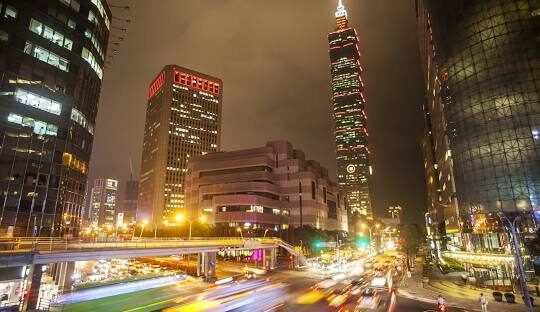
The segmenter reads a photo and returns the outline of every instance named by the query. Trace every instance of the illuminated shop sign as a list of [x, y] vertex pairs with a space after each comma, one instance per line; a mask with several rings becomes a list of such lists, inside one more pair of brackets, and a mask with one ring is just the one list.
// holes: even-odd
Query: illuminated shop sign
[[198, 77], [192, 74], [186, 73], [176, 69], [174, 69], [174, 82], [178, 84], [186, 86], [192, 88], [208, 92], [218, 95], [220, 94], [220, 84], [218, 83], [204, 78]]

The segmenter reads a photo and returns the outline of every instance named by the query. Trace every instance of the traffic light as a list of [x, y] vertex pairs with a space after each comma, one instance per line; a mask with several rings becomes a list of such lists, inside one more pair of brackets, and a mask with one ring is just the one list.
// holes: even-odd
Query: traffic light
[[322, 247], [322, 243], [319, 241], [315, 241], [314, 244], [315, 248], [321, 248]]
[[356, 243], [359, 248], [367, 248], [369, 246], [370, 242], [369, 238], [365, 237], [358, 237], [356, 241]]

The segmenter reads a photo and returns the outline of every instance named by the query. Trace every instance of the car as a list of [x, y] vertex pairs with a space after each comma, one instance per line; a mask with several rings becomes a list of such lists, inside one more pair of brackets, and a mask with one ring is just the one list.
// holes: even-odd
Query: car
[[374, 310], [378, 308], [380, 304], [381, 300], [381, 297], [379, 293], [374, 289], [370, 287], [369, 287], [364, 290], [362, 294], [358, 300], [358, 306], [357, 304], [358, 311], [363, 311], [360, 309], [370, 309]]

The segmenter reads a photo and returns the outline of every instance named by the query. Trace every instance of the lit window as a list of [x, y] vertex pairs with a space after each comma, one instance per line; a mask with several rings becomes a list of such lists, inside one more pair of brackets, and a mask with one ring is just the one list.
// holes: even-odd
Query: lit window
[[69, 7], [70, 7], [77, 12], [79, 12], [80, 8], [80, 3], [78, 1], [74, 0], [58, 0], [62, 3]]
[[85, 32], [85, 36], [90, 39], [92, 43], [100, 55], [102, 61], [104, 58], [104, 54], [100, 44], [99, 43], [96, 37], [91, 30], [87, 29]]
[[48, 124], [42, 121], [36, 120], [32, 118], [28, 117], [21, 116], [13, 113], [8, 114], [8, 121], [14, 123], [18, 124], [24, 127], [29, 127], [33, 128], [33, 132], [37, 134], [44, 134], [48, 135], [57, 136], [58, 128], [57, 126], [52, 124]]
[[67, 38], [62, 34], [49, 27], [44, 25], [40, 22], [32, 18], [30, 22], [29, 29], [33, 32], [44, 38], [45, 38], [54, 43], [71, 51], [73, 46], [73, 41]]
[[91, 68], [95, 71], [99, 78], [102, 79], [102, 69], [100, 65], [98, 63], [94, 56], [87, 48], [83, 47], [82, 54], [83, 59], [90, 64]]
[[3, 42], [7, 42], [9, 38], [9, 34], [5, 31], [4, 30], [0, 30], [0, 41]]
[[9, 5], [6, 5], [6, 8], [4, 16], [6, 17], [15, 18], [17, 17], [17, 9]]
[[15, 92], [15, 100], [20, 103], [57, 115], [60, 115], [61, 111], [61, 103], [53, 100], [25, 90], [17, 88]]
[[27, 41], [24, 48], [24, 53], [31, 55], [36, 58], [51, 65], [60, 69], [67, 72], [69, 71], [69, 61], [48, 50], [45, 49], [28, 41]]
[[93, 125], [90, 124], [84, 114], [75, 108], [72, 108], [71, 117], [71, 119], [80, 125], [84, 128], [88, 130], [89, 133], [94, 134], [94, 129]]

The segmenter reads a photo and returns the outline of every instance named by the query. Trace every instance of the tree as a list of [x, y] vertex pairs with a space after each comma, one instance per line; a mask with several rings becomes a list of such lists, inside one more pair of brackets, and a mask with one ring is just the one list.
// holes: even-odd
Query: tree
[[420, 228], [417, 224], [409, 223], [405, 223], [400, 225], [400, 238], [399, 245], [402, 246], [402, 250], [407, 254], [408, 260], [408, 264], [411, 265], [411, 257], [415, 258], [414, 257], [419, 246], [422, 241], [423, 241], [422, 232]]

